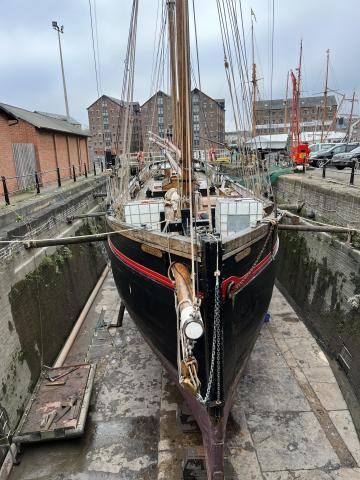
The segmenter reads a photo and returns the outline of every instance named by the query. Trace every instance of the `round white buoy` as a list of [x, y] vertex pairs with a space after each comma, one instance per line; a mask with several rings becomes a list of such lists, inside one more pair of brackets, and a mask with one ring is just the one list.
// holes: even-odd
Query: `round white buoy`
[[181, 315], [181, 326], [187, 338], [191, 340], [197, 340], [203, 335], [204, 329], [203, 323], [200, 315], [197, 311], [194, 315], [194, 309], [191, 305], [182, 310]]

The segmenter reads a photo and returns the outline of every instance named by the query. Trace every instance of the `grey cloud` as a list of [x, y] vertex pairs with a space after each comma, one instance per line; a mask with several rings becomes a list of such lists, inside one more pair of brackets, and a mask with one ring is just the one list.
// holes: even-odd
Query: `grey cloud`
[[[0, 95], [1, 101], [28, 108], [62, 113], [64, 108], [56, 33], [51, 29], [51, 21], [56, 20], [65, 26], [65, 32], [62, 36], [65, 66], [71, 114], [83, 122], [88, 122], [86, 109], [97, 97], [92, 52], [88, 0], [14, 0], [10, 2], [0, 1]], [[300, 37], [304, 42], [304, 76], [303, 89], [306, 94], [318, 93], [323, 90], [325, 54], [327, 47], [331, 50], [330, 86], [343, 92], [350, 96], [352, 89], [360, 87], [357, 53], [360, 47], [360, 38], [358, 34], [358, 22], [360, 7], [358, 0], [347, 0], [341, 3], [331, 0], [305, 0], [301, 1], [275, 0], [275, 30], [273, 98], [284, 96], [287, 70], [297, 67]], [[103, 92], [120, 97], [123, 63], [127, 39], [131, 0], [97, 0], [97, 7]], [[203, 90], [215, 98], [226, 97], [228, 113], [227, 124], [231, 129], [232, 120], [224, 73], [222, 49], [215, 0], [196, 0], [200, 58]], [[139, 22], [135, 93], [136, 99], [143, 103], [149, 95], [150, 86], [152, 51], [158, 0], [141, 0]], [[254, 9], [258, 20], [255, 25], [258, 56], [259, 85], [261, 97], [269, 97], [268, 20], [268, 0], [242, 0], [246, 35], [249, 43], [250, 7]]]

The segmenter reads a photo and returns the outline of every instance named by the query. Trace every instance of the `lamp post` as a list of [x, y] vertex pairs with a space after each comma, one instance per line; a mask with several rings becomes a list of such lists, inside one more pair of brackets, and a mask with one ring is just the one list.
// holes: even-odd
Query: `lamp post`
[[52, 26], [55, 31], [57, 31], [58, 35], [58, 39], [60, 56], [61, 66], [63, 85], [65, 104], [66, 110], [67, 120], [70, 121], [70, 117], [68, 103], [66, 85], [65, 78], [63, 61], [61, 43], [60, 37], [60, 33], [62, 34], [64, 33], [63, 28], [64, 30], [63, 24], [60, 28], [56, 21], [52, 21]]

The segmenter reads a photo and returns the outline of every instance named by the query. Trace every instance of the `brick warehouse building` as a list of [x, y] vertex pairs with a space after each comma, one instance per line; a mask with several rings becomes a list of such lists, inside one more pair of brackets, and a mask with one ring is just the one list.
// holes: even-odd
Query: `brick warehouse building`
[[148, 137], [150, 131], [158, 135], [163, 138], [172, 131], [172, 102], [171, 97], [162, 91], [158, 91], [141, 106], [141, 117], [142, 135], [144, 151], [148, 152], [151, 148]]
[[[122, 131], [123, 123], [126, 110], [124, 104], [121, 100], [105, 95], [103, 95], [88, 107], [89, 128], [92, 137], [89, 141], [90, 149], [95, 156], [103, 156], [105, 151], [108, 150], [115, 153], [117, 140], [119, 143], [118, 153], [121, 154], [123, 147], [123, 137], [117, 133]], [[140, 106], [138, 102], [133, 102], [133, 123], [131, 145], [131, 151], [136, 152], [142, 150], [141, 122], [140, 117]]]
[[72, 165], [76, 167], [77, 172], [83, 172], [85, 163], [89, 169], [87, 141], [89, 135], [88, 131], [83, 130], [79, 124], [68, 122], [64, 116], [33, 112], [16, 107], [0, 103], [0, 176], [10, 177], [29, 175], [23, 178], [7, 180], [7, 185], [11, 192], [34, 185], [33, 171], [48, 172], [40, 175], [40, 181], [44, 184], [57, 181], [56, 167], [59, 167], [61, 178], [68, 178], [71, 174]]
[[[259, 135], [274, 133], [285, 133], [291, 126], [291, 119], [292, 99], [288, 99], [287, 106], [287, 120], [285, 126], [286, 106], [286, 101], [282, 99], [268, 100], [257, 101], [255, 105], [256, 113], [256, 133]], [[300, 127], [303, 132], [309, 131], [320, 130], [321, 128], [324, 110], [324, 96], [315, 96], [313, 97], [301, 97], [299, 102], [300, 112]], [[329, 128], [337, 112], [337, 103], [334, 95], [329, 95], [327, 99], [325, 118], [325, 129]]]
[[193, 145], [194, 149], [206, 150], [211, 147], [218, 148], [222, 148], [216, 143], [212, 143], [211, 141], [222, 143], [225, 142], [225, 99], [213, 99], [203, 92], [196, 88], [192, 90], [192, 106], [193, 128]]
[[[213, 99], [195, 87], [191, 92], [192, 98], [193, 138], [193, 148], [196, 150], [205, 150], [211, 147], [219, 148], [218, 143], [212, 143], [211, 140], [217, 142], [224, 143], [225, 139], [225, 101], [222, 99]], [[167, 135], [172, 130], [172, 104], [171, 97], [162, 91], [158, 91], [141, 106], [141, 114], [143, 142], [145, 152], [149, 150], [148, 132], [151, 131], [162, 137]]]

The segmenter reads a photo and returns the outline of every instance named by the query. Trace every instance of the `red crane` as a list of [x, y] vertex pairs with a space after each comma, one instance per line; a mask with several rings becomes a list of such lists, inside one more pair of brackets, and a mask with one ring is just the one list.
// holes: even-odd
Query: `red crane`
[[309, 148], [307, 143], [301, 143], [300, 132], [299, 101], [299, 93], [298, 82], [296, 77], [291, 70], [291, 76], [293, 92], [292, 99], [292, 117], [291, 121], [292, 127], [292, 158], [293, 162], [297, 165], [306, 165], [309, 153]]

